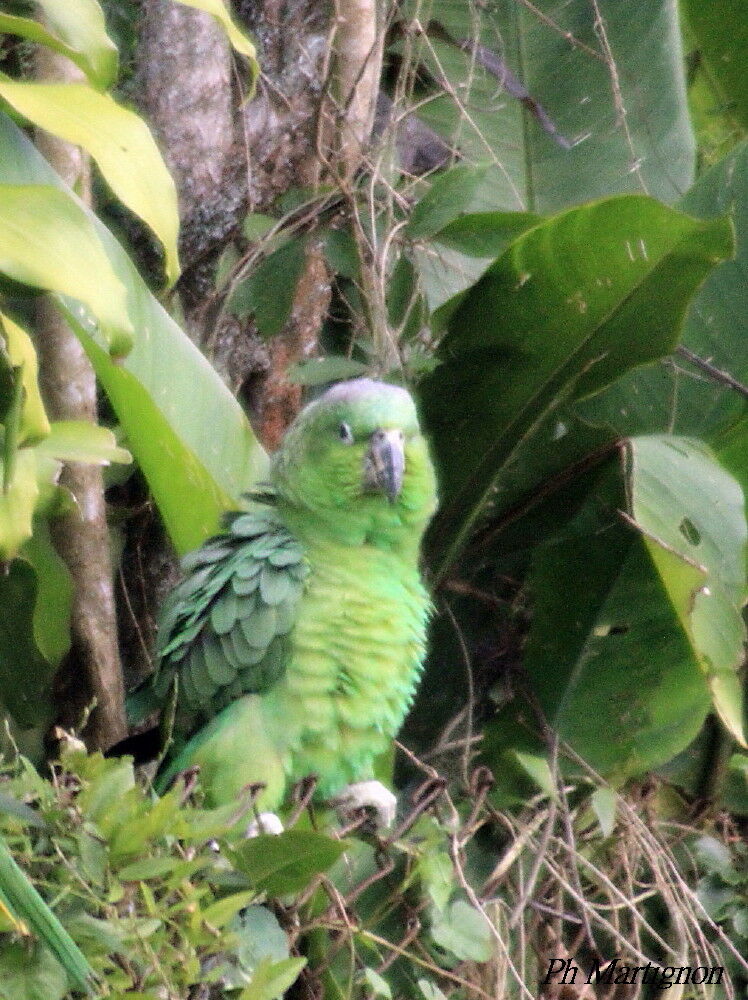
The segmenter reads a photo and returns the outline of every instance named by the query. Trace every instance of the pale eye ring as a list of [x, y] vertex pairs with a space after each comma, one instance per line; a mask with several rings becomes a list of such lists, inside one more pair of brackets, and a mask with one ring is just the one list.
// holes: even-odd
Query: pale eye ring
[[339, 425], [338, 432], [339, 436], [342, 442], [346, 444], [353, 444], [354, 438], [351, 428], [347, 423], [343, 422]]

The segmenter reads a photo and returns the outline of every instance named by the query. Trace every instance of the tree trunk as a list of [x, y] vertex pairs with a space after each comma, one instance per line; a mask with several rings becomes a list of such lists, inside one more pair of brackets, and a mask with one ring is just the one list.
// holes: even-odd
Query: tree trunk
[[[109, 540], [101, 468], [70, 462], [63, 471], [60, 483], [68, 488], [77, 502], [77, 511], [52, 523], [54, 541], [71, 574], [74, 587], [72, 615], [72, 648], [59, 677], [64, 703], [62, 721], [70, 726], [79, 722], [87, 705], [96, 700], [84, 733], [88, 746], [102, 750], [126, 736], [124, 693], [118, 643]], [[97, 421], [97, 396], [95, 375], [80, 344], [49, 300], [43, 300], [37, 312], [37, 338], [41, 383], [48, 412], [52, 419]], [[38, 133], [37, 144], [50, 163], [68, 184], [85, 193], [89, 185], [88, 161], [79, 149], [44, 133]], [[64, 58], [41, 46], [37, 60], [37, 74], [41, 79], [70, 81], [82, 78], [79, 70]]]

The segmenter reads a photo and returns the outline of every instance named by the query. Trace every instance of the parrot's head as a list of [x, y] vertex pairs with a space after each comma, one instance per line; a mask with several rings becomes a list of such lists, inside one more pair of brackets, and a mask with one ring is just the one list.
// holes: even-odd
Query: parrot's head
[[356, 543], [366, 540], [386, 545], [395, 544], [402, 537], [419, 539], [436, 505], [435, 477], [426, 442], [422, 436], [413, 399], [405, 389], [366, 378], [335, 384], [301, 412], [287, 432], [282, 445], [274, 457], [271, 478], [281, 501], [316, 522], [316, 531], [322, 525], [341, 540]]

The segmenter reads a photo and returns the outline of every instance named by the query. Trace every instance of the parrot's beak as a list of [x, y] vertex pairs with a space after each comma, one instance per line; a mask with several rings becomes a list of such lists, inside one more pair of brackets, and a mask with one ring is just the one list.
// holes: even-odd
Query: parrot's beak
[[372, 436], [364, 460], [364, 487], [367, 492], [379, 492], [385, 494], [391, 502], [395, 501], [401, 492], [405, 467], [404, 443], [402, 431], [396, 429], [392, 430], [377, 430]]

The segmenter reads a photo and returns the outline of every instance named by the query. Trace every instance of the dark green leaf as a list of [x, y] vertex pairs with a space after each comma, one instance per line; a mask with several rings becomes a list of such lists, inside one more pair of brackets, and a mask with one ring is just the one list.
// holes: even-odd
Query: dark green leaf
[[459, 899], [454, 901], [432, 926], [431, 933], [434, 942], [442, 948], [456, 956], [460, 961], [488, 962], [493, 950], [491, 931], [486, 917], [464, 900]]
[[[481, 163], [492, 157], [490, 168], [470, 210], [507, 210], [553, 212], [576, 203], [617, 193], [646, 191], [665, 202], [675, 202], [693, 181], [695, 144], [687, 106], [677, 6], [667, 0], [601, 0], [595, 5], [579, 2], [547, 5], [492, 3], [485, 7], [445, 0], [408, 0], [401, 6], [402, 19], [417, 18], [422, 25], [437, 20], [454, 40], [475, 39], [491, 53], [498, 66], [495, 72], [486, 71], [469, 48], [464, 52], [432, 32], [408, 44], [435, 81], [447, 80], [450, 87], [434, 86], [432, 99], [419, 106], [418, 115], [458, 149], [466, 163]], [[602, 54], [597, 11], [615, 62]], [[644, 95], [657, 95], [657, 101], [644, 99]], [[515, 74], [512, 81], [502, 67]], [[615, 85], [610, 79], [615, 66]]]
[[269, 959], [264, 959], [260, 964], [253, 975], [251, 984], [245, 988], [239, 996], [239, 1000], [274, 1000], [283, 996], [296, 980], [307, 963], [306, 958], [288, 958], [278, 962], [273, 962]]
[[329, 869], [348, 847], [346, 841], [334, 840], [319, 833], [291, 830], [277, 836], [262, 835], [247, 841], [231, 853], [232, 860], [238, 870], [247, 876], [254, 888], [274, 896], [296, 893], [304, 889], [315, 876]]
[[[736, 231], [736, 255], [711, 272], [689, 306], [682, 337], [682, 344], [696, 355], [744, 384], [748, 384], [748, 285], [744, 279], [748, 263], [748, 143], [744, 142], [702, 177], [681, 201], [681, 208], [698, 218], [712, 219], [729, 212]], [[711, 377], [679, 355], [670, 363], [626, 374], [598, 396], [576, 406], [584, 419], [607, 424], [620, 434], [636, 434], [668, 431], [701, 437], [718, 449], [720, 438], [744, 415], [746, 403], [739, 393], [717, 378]], [[740, 462], [730, 467], [744, 487], [748, 486], [748, 453], [744, 451]]]
[[515, 239], [524, 232], [543, 221], [542, 217], [531, 213], [515, 212], [485, 212], [468, 214], [456, 219], [432, 236], [435, 241], [471, 257], [494, 258], [500, 256]]
[[322, 358], [310, 359], [306, 361], [293, 363], [289, 368], [288, 373], [290, 381], [307, 386], [314, 386], [323, 385], [330, 382], [357, 377], [367, 373], [367, 366], [361, 362], [342, 356], [333, 355]]
[[465, 213], [474, 200], [477, 191], [485, 177], [488, 169], [486, 165], [475, 167], [459, 165], [448, 170], [439, 177], [415, 206], [405, 230], [405, 234], [412, 239], [421, 239], [432, 237], [459, 216]]
[[0, 688], [4, 707], [22, 728], [49, 722], [51, 710], [50, 685], [56, 668], [41, 655], [34, 639], [34, 614], [39, 592], [39, 580], [33, 566], [17, 558], [11, 564], [7, 573], [0, 573]]
[[68, 993], [69, 985], [65, 971], [48, 950], [39, 943], [31, 947], [22, 942], [11, 942], [6, 940], [0, 947], [0, 999], [5, 1000], [61, 1000]]
[[325, 236], [324, 251], [325, 258], [333, 273], [354, 281], [358, 281], [360, 268], [358, 248], [354, 237], [348, 230], [330, 229]]
[[568, 211], [522, 234], [465, 297], [453, 317], [438, 352], [441, 363], [419, 386], [426, 427], [431, 437], [440, 474], [442, 506], [429, 531], [428, 547], [437, 577], [443, 573], [458, 553], [500, 474], [552, 410], [572, 395], [580, 396], [598, 391], [631, 367], [653, 361], [673, 349], [688, 301], [715, 263], [731, 254], [732, 232], [728, 219], [700, 223], [642, 196], [622, 196]]
[[239, 317], [253, 314], [258, 328], [264, 337], [271, 337], [281, 332], [290, 317], [298, 280], [302, 273], [305, 257], [305, 246], [302, 240], [292, 239], [261, 262], [250, 275], [236, 286], [229, 303], [229, 310]]
[[683, 0], [682, 9], [696, 41], [710, 77], [717, 87], [723, 99], [726, 111], [740, 122], [744, 129], [748, 129], [748, 75], [745, 70], [748, 65], [748, 24], [744, 0], [709, 0], [708, 4], [699, 0]]

